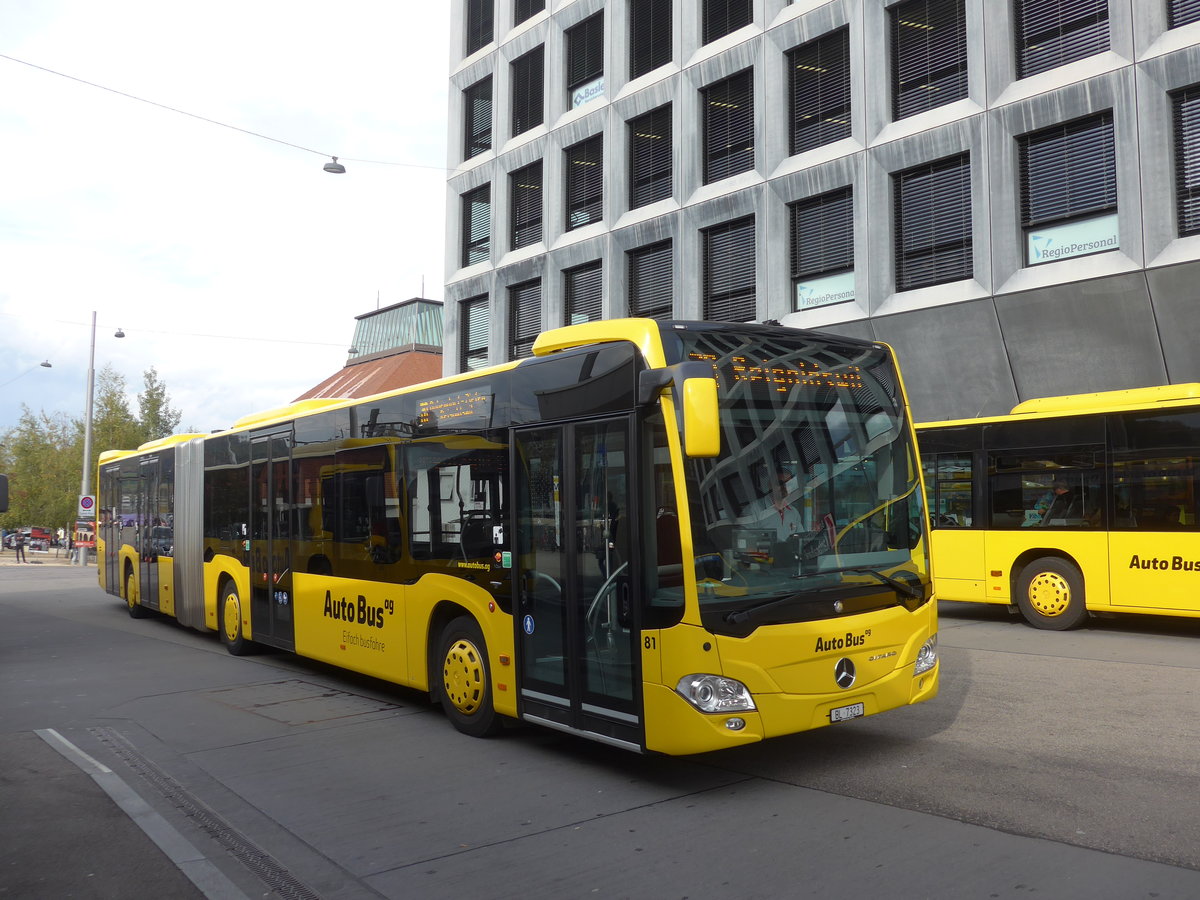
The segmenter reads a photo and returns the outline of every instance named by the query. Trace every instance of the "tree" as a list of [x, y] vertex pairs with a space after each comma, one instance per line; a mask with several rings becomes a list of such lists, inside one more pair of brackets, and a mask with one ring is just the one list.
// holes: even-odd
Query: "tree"
[[22, 404], [22, 414], [18, 425], [3, 436], [8, 459], [10, 480], [9, 512], [0, 517], [0, 523], [6, 528], [35, 525], [53, 528], [66, 525], [74, 519], [79, 485], [82, 473], [82, 439], [76, 424], [63, 415], [49, 416], [43, 412], [36, 414]]
[[[0, 461], [10, 478], [9, 512], [0, 515], [0, 526], [7, 528], [35, 525], [50, 527], [69, 526], [75, 518], [82, 475], [85, 421], [61, 415], [36, 414], [23, 405], [19, 424], [0, 436]], [[137, 395], [140, 418], [131, 413], [126, 379], [109, 365], [97, 373], [93, 406], [91, 458], [88, 462], [94, 492], [97, 458], [106, 450], [133, 450], [145, 442], [172, 434], [182, 415], [170, 407], [167, 391], [153, 367], [144, 373], [145, 391]]]
[[[120, 449], [124, 450], [135, 449], [147, 440], [146, 430], [129, 409], [126, 380], [110, 365], [106, 365], [97, 375], [95, 398], [93, 408], [92, 472], [100, 452], [107, 450]], [[82, 433], [83, 423], [78, 423]]]
[[145, 440], [153, 440], [169, 436], [176, 433], [182, 417], [181, 413], [169, 405], [170, 398], [163, 383], [159, 379], [155, 368], [151, 367], [144, 372], [145, 391], [138, 394], [139, 420], [145, 435]]

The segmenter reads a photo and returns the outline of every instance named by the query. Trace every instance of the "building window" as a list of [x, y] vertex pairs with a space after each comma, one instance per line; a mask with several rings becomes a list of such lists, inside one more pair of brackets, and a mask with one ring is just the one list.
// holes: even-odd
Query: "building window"
[[754, 168], [754, 126], [752, 69], [749, 69], [702, 89], [704, 116], [703, 134], [704, 146], [704, 183], [710, 183]]
[[545, 9], [545, 0], [515, 0], [514, 5], [514, 27], [520, 24]]
[[601, 134], [565, 149], [566, 167], [566, 231], [601, 220], [603, 213], [603, 139]]
[[629, 4], [629, 79], [633, 79], [671, 61], [672, 55], [672, 0], [638, 0]]
[[536, 279], [509, 287], [510, 324], [509, 359], [515, 359], [532, 356], [532, 346], [540, 331], [541, 323], [541, 288], [540, 281]]
[[1024, 78], [1106, 50], [1109, 46], [1108, 0], [1057, 0], [1051, 3], [1044, 0], [1015, 0], [1014, 19], [1018, 78]]
[[1169, 0], [1168, 5], [1169, 27], [1174, 28], [1200, 20], [1200, 0]]
[[600, 261], [596, 261], [564, 271], [564, 283], [566, 324], [570, 325], [599, 320], [602, 316], [602, 265]]
[[493, 40], [494, 0], [466, 0], [466, 56], [470, 55]]
[[753, 22], [753, 0], [702, 0], [703, 5], [702, 16], [702, 43], [707, 44], [744, 26]]
[[756, 317], [756, 258], [754, 216], [741, 219], [703, 230], [703, 268], [704, 318], [711, 321], [750, 321]]
[[972, 252], [970, 166], [969, 154], [963, 154], [916, 167], [894, 175], [896, 264], [896, 288], [901, 291], [973, 277]]
[[842, 189], [791, 204], [791, 271], [793, 287], [793, 309], [800, 310], [854, 300], [854, 257], [852, 188]]
[[460, 356], [459, 371], [467, 371], [484, 367], [488, 361], [489, 335], [488, 295], [481, 295], [460, 302], [459, 331]]
[[565, 32], [566, 48], [566, 85], [569, 108], [577, 108], [602, 95], [604, 91], [603, 69], [604, 57], [604, 18], [602, 10]]
[[490, 75], [464, 90], [464, 158], [469, 159], [490, 149], [492, 145], [492, 79]]
[[516, 249], [534, 244], [542, 240], [543, 198], [542, 182], [543, 174], [542, 160], [538, 160], [534, 163], [512, 172], [510, 178], [511, 231], [510, 240], [511, 249]]
[[1026, 238], [1026, 257], [1030, 265], [1118, 248], [1116, 163], [1112, 112], [1055, 126], [1018, 137], [1021, 197], [1021, 219]]
[[790, 79], [790, 154], [793, 155], [851, 136], [851, 86], [849, 55], [849, 28], [843, 28], [792, 50], [787, 53]]
[[1179, 234], [1183, 236], [1200, 233], [1200, 86], [1192, 86], [1173, 95], [1177, 212]]
[[462, 265], [467, 266], [487, 260], [489, 256], [490, 220], [490, 184], [486, 184], [467, 193], [462, 196]]
[[544, 120], [544, 46], [539, 46], [512, 62], [512, 135], [516, 136], [542, 124]]
[[967, 51], [964, 0], [909, 0], [891, 8], [893, 119], [901, 119], [967, 97]]
[[629, 207], [633, 209], [672, 196], [672, 107], [668, 104], [628, 121], [629, 177]]
[[673, 275], [672, 242], [668, 240], [632, 250], [627, 253], [629, 302], [630, 316], [659, 319], [670, 319], [672, 312], [672, 293]]

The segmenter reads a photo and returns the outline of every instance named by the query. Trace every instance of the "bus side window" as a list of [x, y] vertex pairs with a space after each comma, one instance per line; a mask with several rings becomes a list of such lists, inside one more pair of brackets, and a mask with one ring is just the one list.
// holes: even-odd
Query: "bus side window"
[[927, 489], [932, 488], [932, 514], [934, 527], [965, 527], [974, 524], [972, 457], [968, 454], [943, 454], [935, 456], [933, 486], [927, 485]]

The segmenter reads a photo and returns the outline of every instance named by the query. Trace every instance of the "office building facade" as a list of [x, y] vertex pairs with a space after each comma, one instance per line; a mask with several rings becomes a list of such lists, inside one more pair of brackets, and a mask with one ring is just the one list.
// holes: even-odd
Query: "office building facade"
[[1200, 305], [1192, 285], [1200, 281], [1200, 0], [800, 0], [453, 0], [446, 245], [446, 373], [527, 355], [538, 331], [568, 323], [616, 316], [778, 322], [888, 342], [898, 350], [918, 420], [997, 414], [1030, 397], [1199, 380]]

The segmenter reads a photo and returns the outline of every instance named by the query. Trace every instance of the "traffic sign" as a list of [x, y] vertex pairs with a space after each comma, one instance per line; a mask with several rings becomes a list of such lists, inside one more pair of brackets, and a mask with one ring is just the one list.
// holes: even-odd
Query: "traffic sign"
[[95, 520], [95, 511], [96, 499], [95, 495], [79, 495], [78, 510], [77, 517], [80, 519]]

